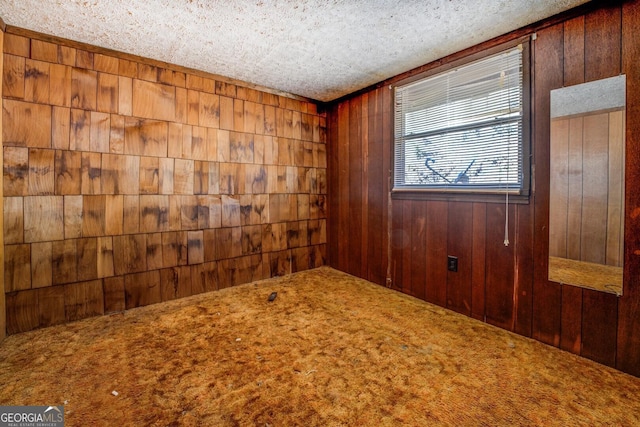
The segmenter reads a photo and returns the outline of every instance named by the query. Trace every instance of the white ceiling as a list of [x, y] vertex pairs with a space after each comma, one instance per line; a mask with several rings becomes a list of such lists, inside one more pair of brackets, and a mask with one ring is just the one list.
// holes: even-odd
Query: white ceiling
[[588, 0], [281, 0], [226, 1], [222, 0], [0, 0], [0, 17], [9, 25], [179, 65], [322, 101], [329, 101], [450, 54], [587, 2]]

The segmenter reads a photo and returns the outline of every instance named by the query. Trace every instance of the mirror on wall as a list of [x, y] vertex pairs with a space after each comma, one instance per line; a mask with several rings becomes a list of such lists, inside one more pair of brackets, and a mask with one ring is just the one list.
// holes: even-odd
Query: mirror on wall
[[622, 75], [615, 77], [563, 88], [551, 91], [550, 187], [549, 236], [549, 280], [563, 284], [574, 285], [621, 295], [623, 288], [624, 230], [625, 110], [626, 77]]

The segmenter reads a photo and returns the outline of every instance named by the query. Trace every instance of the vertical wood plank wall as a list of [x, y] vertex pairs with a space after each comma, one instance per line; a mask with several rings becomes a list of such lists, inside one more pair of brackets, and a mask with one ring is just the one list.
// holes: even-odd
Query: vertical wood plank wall
[[2, 112], [5, 268], [3, 298], [6, 292], [7, 330], [9, 334], [182, 297], [323, 265], [326, 257], [326, 116], [317, 112], [316, 104], [235, 84], [206, 75], [124, 55], [119, 56], [90, 46], [72, 45], [48, 37], [7, 31], [3, 44]]
[[[533, 82], [532, 161], [534, 165], [533, 192], [529, 204], [511, 205], [506, 213], [504, 204], [451, 201], [390, 200], [389, 183], [392, 140], [390, 82], [397, 81], [401, 76], [333, 104], [329, 109], [328, 126], [329, 188], [328, 261], [331, 266], [428, 301], [636, 375], [640, 374], [640, 192], [635, 190], [640, 184], [640, 72], [637, 62], [640, 54], [640, 1], [635, 0], [609, 7], [601, 6], [560, 22], [539, 25], [533, 45]], [[614, 76], [627, 74], [625, 242], [624, 293], [622, 297], [581, 288], [560, 285], [547, 280], [549, 235], [550, 90], [566, 86]], [[446, 255], [458, 256], [459, 268], [457, 273], [446, 271]], [[505, 214], [509, 216], [511, 245], [503, 245]], [[470, 49], [476, 52], [492, 43]]]
[[549, 248], [550, 256], [620, 267], [623, 263], [623, 232], [624, 214], [622, 207], [624, 168], [623, 161], [624, 111], [598, 113], [568, 118], [555, 118], [551, 120], [550, 181], [550, 199]]

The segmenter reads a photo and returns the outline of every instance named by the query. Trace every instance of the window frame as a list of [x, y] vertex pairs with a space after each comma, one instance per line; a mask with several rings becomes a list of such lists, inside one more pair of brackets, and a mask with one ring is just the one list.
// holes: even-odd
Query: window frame
[[[524, 204], [529, 203], [531, 190], [532, 172], [531, 148], [532, 132], [532, 105], [531, 36], [528, 35], [473, 53], [461, 58], [442, 64], [442, 60], [433, 63], [433, 67], [427, 70], [400, 80], [394, 83], [389, 89], [393, 89], [392, 95], [391, 122], [395, 123], [395, 87], [402, 86], [440, 74], [515, 47], [522, 44], [522, 166], [522, 188], [518, 193], [510, 192], [508, 197], [510, 202]], [[395, 124], [391, 130], [391, 199], [467, 201], [472, 202], [504, 202], [506, 192], [467, 189], [454, 191], [445, 189], [431, 188], [395, 188], [395, 149], [396, 145]]]

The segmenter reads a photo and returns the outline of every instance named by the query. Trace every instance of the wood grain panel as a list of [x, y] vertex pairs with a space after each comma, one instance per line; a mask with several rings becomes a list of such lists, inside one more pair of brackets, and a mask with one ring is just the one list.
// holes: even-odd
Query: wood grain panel
[[70, 146], [70, 109], [65, 107], [60, 107], [54, 106], [52, 109], [52, 127], [51, 131], [52, 139], [52, 148], [64, 150], [69, 150]]
[[7, 307], [6, 320], [7, 334], [13, 334], [28, 331], [37, 328], [39, 324], [38, 297], [39, 290], [29, 290], [24, 292], [10, 293], [6, 295], [6, 305]]
[[113, 75], [117, 75], [119, 67], [119, 62], [117, 58], [112, 56], [96, 53], [94, 56], [94, 62], [93, 67], [96, 71], [100, 71], [104, 73], [108, 73]]
[[486, 240], [486, 290], [485, 298], [486, 310], [486, 322], [510, 330], [513, 326], [514, 314], [514, 278], [515, 256], [513, 244], [505, 245], [505, 215], [509, 215], [509, 228], [510, 240], [514, 238], [515, 223], [514, 219], [515, 206], [510, 206], [508, 212], [503, 204], [495, 204], [487, 207], [487, 218], [486, 225], [487, 229]]
[[[98, 237], [96, 242], [97, 256], [97, 277], [102, 278], [114, 276], [114, 262], [113, 243], [113, 239], [110, 235], [109, 237]], [[109, 305], [106, 302], [108, 293], [106, 287], [107, 283], [105, 280], [105, 311]]]
[[534, 238], [533, 221], [534, 209], [532, 205], [515, 205], [515, 249], [514, 292], [514, 321], [513, 330], [517, 333], [531, 338], [532, 332], [533, 294], [533, 268], [534, 263], [533, 252], [533, 244]]
[[27, 289], [31, 289], [31, 260], [30, 245], [26, 244], [20, 244], [18, 245], [5, 245], [4, 252], [4, 286], [6, 292], [10, 292]]
[[110, 115], [106, 113], [95, 112], [91, 112], [90, 149], [93, 152], [101, 152], [106, 153], [110, 152], [110, 132], [111, 128], [110, 123]]
[[408, 235], [403, 229], [402, 225], [404, 221], [403, 216], [403, 201], [396, 200], [392, 202], [391, 235], [390, 240], [391, 260], [390, 273], [391, 271], [392, 286], [394, 289], [402, 291], [403, 277], [403, 267], [402, 251], [405, 245]]
[[138, 117], [150, 119], [169, 121], [175, 120], [176, 112], [175, 113], [176, 101], [175, 88], [172, 86], [134, 79], [132, 83], [132, 115]]
[[30, 196], [24, 198], [24, 236], [25, 242], [32, 242], [58, 240], [63, 239], [64, 235], [64, 222], [63, 199], [61, 196]]
[[163, 268], [162, 233], [154, 233], [152, 234], [147, 234], [147, 244], [146, 248], [147, 266], [147, 270], [158, 270]]
[[640, 2], [626, 2], [622, 7], [622, 70], [627, 76], [627, 105], [626, 140], [625, 185], [627, 189], [625, 196], [625, 233], [624, 284], [623, 295], [619, 301], [617, 341], [616, 368], [640, 377], [640, 284], [632, 278], [640, 277], [640, 264], [637, 253], [640, 248], [640, 223], [637, 219], [640, 213], [640, 192], [629, 190], [640, 181], [640, 122], [631, 118], [640, 116], [640, 70], [637, 66], [637, 59], [640, 55], [640, 43], [636, 35], [640, 32]]
[[3, 219], [4, 236], [3, 244], [24, 243], [24, 224], [23, 197], [3, 197], [3, 210], [4, 214]]
[[124, 154], [124, 145], [125, 135], [124, 131], [125, 123], [125, 116], [117, 115], [111, 114], [111, 126], [109, 143], [110, 149], [110, 153], [115, 154]]
[[561, 87], [563, 79], [563, 26], [557, 25], [537, 32], [533, 64], [534, 72], [534, 88], [533, 100], [536, 110], [532, 126], [534, 140], [533, 153], [535, 160], [534, 237], [534, 267], [532, 337], [550, 345], [558, 346], [560, 341], [561, 321], [561, 286], [548, 281], [548, 252], [549, 238], [548, 234], [549, 196], [549, 189], [550, 109], [550, 90]]
[[76, 241], [78, 262], [77, 275], [77, 280], [84, 281], [92, 280], [98, 278], [97, 265], [97, 257], [98, 253], [97, 240], [96, 238], [81, 238]]
[[76, 49], [76, 61], [75, 66], [79, 68], [90, 69], [94, 68], [93, 62], [94, 64], [94, 53], [83, 49]]
[[126, 309], [129, 309], [161, 302], [160, 272], [156, 269], [155, 271], [143, 272], [142, 273], [126, 275], [124, 278], [125, 304]]
[[96, 236], [102, 236], [105, 234], [106, 216], [106, 196], [100, 195], [92, 195], [83, 197], [82, 229], [82, 233], [83, 237]]
[[141, 234], [135, 235], [122, 235], [113, 237], [114, 256], [114, 270], [116, 275], [121, 275], [129, 273], [134, 273], [143, 271], [147, 269], [146, 246], [146, 235]]
[[206, 127], [216, 128], [220, 127], [220, 96], [208, 93], [201, 93], [200, 96], [199, 125]]
[[140, 228], [139, 223], [140, 215], [140, 211], [139, 196], [127, 195], [123, 197], [123, 229], [124, 233], [138, 233]]
[[133, 155], [146, 156], [167, 157], [168, 132], [168, 126], [166, 122], [151, 120], [144, 120], [127, 117], [125, 119], [125, 153]]
[[20, 196], [27, 195], [29, 190], [29, 149], [25, 147], [4, 147], [3, 152], [4, 161], [3, 164], [3, 188], [4, 196]]
[[[276, 111], [275, 107], [268, 105], [264, 105], [264, 135], [276, 136]], [[221, 126], [222, 128], [222, 123]]]
[[473, 210], [472, 239], [472, 308], [471, 317], [484, 321], [485, 317], [485, 293], [486, 281], [485, 273], [486, 259], [485, 255], [486, 251], [486, 213], [487, 205], [482, 203], [473, 203]]
[[[384, 237], [386, 233], [387, 225], [383, 220], [385, 193], [385, 177], [383, 164], [384, 152], [382, 137], [382, 98], [378, 89], [368, 95], [368, 114], [366, 118], [368, 137], [368, 157], [367, 172], [365, 176], [367, 192], [367, 230], [378, 230], [377, 234], [372, 232], [368, 237], [368, 278], [378, 284], [386, 284], [386, 268], [387, 260], [384, 254], [386, 249], [383, 245]], [[314, 137], [311, 130], [310, 138]]]
[[[30, 52], [33, 59], [49, 62], [57, 63], [57, 46], [53, 43], [48, 42], [35, 39], [31, 39], [31, 48]], [[28, 48], [25, 48], [25, 52], [29, 52]], [[26, 42], [28, 43], [28, 38]]]
[[77, 68], [73, 68], [71, 72], [71, 107], [86, 110], [96, 110], [97, 94], [97, 72], [90, 70]]
[[584, 117], [576, 117], [569, 120], [568, 164], [567, 224], [566, 247], [566, 253], [568, 258], [573, 259], [580, 259], [582, 246], [581, 237], [581, 227], [583, 212], [583, 188], [584, 183], [583, 162], [583, 149]]
[[226, 228], [215, 229], [216, 250], [218, 259], [234, 258], [242, 255], [241, 237], [242, 235], [241, 227], [230, 227]]
[[194, 194], [194, 161], [192, 160], [175, 159], [174, 164], [174, 193], [187, 195]]
[[414, 202], [410, 204], [411, 232], [411, 250], [409, 255], [411, 283], [410, 282], [411, 294], [421, 299], [425, 299], [427, 273], [425, 259], [425, 254], [428, 253], [427, 240], [427, 215], [425, 203]]
[[606, 239], [608, 158], [602, 154], [608, 153], [608, 114], [591, 115], [584, 117], [583, 162], [583, 187], [590, 190], [583, 195], [583, 205], [581, 231], [581, 260], [595, 263], [604, 264], [606, 259]]
[[4, 33], [4, 39], [3, 52], [12, 54], [24, 57], [29, 57], [31, 50], [31, 40], [26, 37], [14, 34], [8, 33]]
[[4, 54], [3, 61], [3, 68], [2, 93], [4, 97], [16, 98], [20, 99], [24, 98], [25, 92], [25, 58], [13, 55]]
[[52, 261], [53, 257], [52, 248], [52, 242], [41, 242], [31, 244], [31, 288], [38, 288], [52, 285]]
[[561, 315], [562, 327], [560, 341], [560, 347], [564, 350], [569, 351], [575, 354], [580, 354], [582, 346], [582, 322], [583, 300], [583, 288], [572, 286], [562, 286], [562, 311]]
[[622, 266], [624, 257], [624, 194], [625, 190], [624, 185], [624, 147], [625, 115], [623, 111], [609, 113], [609, 141], [608, 166], [607, 215], [606, 257], [605, 261], [606, 265]]
[[187, 90], [187, 124], [192, 125], [199, 125], [200, 103], [200, 92], [192, 90]]
[[104, 313], [104, 300], [101, 280], [96, 280], [92, 281], [64, 285], [65, 313], [65, 317], [67, 322], [79, 320], [89, 317], [100, 315]]
[[77, 281], [77, 248], [75, 239], [71, 239], [69, 240], [61, 240], [52, 242], [52, 249], [53, 257], [52, 261], [53, 271], [53, 285], [68, 283]]
[[133, 107], [133, 80], [129, 77], [123, 76], [118, 76], [118, 113], [124, 116], [128, 116], [132, 115]]
[[169, 196], [161, 195], [142, 195], [140, 198], [140, 231], [144, 233], [149, 233], [167, 231], [169, 230]]
[[600, 363], [610, 366], [615, 366], [616, 356], [616, 341], [618, 309], [618, 301], [616, 295], [584, 289], [583, 294], [582, 331], [582, 344], [581, 355], [594, 360]]
[[74, 66], [76, 62], [77, 56], [77, 49], [69, 46], [58, 45], [58, 63], [70, 66]]
[[101, 194], [101, 161], [102, 161], [100, 153], [84, 152], [81, 155], [81, 194]]
[[24, 81], [24, 101], [46, 104], [50, 103], [49, 102], [50, 81], [49, 76], [50, 72], [49, 63], [27, 59], [25, 60]]
[[187, 235], [188, 241], [187, 245], [188, 253], [188, 264], [200, 264], [204, 262], [204, 251], [203, 230], [197, 231], [189, 231]]
[[[206, 262], [200, 265], [201, 269], [200, 268], [199, 272], [201, 276], [199, 280], [201, 280], [203, 284], [203, 292], [209, 292], [218, 290], [218, 264], [215, 262]], [[192, 271], [192, 280], [198, 280], [198, 279]], [[263, 274], [262, 278], [266, 278]]]
[[349, 237], [347, 241], [347, 249], [350, 254], [348, 266], [348, 272], [357, 276], [361, 276], [363, 263], [362, 254], [362, 214], [363, 194], [362, 183], [363, 165], [361, 160], [363, 151], [362, 142], [363, 131], [362, 128], [362, 109], [360, 100], [356, 98], [349, 104], [349, 139], [348, 158], [356, 160], [355, 162], [350, 160], [347, 177], [349, 184], [349, 203], [347, 207], [347, 212], [349, 223]]
[[178, 269], [172, 268], [167, 268], [160, 271], [160, 287], [161, 301], [168, 301], [173, 300], [177, 298], [178, 290]]
[[96, 106], [98, 111], [108, 113], [118, 113], [119, 97], [119, 80], [118, 75], [102, 73], [98, 73], [97, 82], [97, 87]]
[[[473, 236], [473, 205], [470, 203], [463, 203], [449, 202], [447, 223], [448, 229], [447, 254], [457, 257], [458, 261], [458, 271], [454, 272], [448, 271], [446, 283], [447, 307], [453, 310], [467, 315], [471, 315], [472, 293], [472, 266], [473, 246], [469, 244], [469, 236]], [[446, 262], [443, 258], [442, 263]]]
[[39, 315], [39, 327], [47, 327], [63, 323], [66, 321], [65, 314], [65, 310], [64, 287], [60, 286], [39, 289], [37, 295]]
[[140, 157], [136, 156], [132, 156], [111, 154], [102, 154], [101, 186], [103, 194], [138, 194], [140, 181], [139, 179], [140, 165]]
[[585, 80], [589, 81], [611, 77], [619, 74], [621, 69], [621, 7], [612, 7], [608, 8], [602, 7], [590, 13], [585, 16], [585, 37], [584, 46], [585, 68]]
[[133, 78], [137, 77], [138, 73], [138, 64], [137, 62], [121, 58], [119, 58], [118, 73], [123, 76], [130, 77], [128, 78]]
[[91, 121], [91, 113], [92, 112], [80, 109], [71, 109], [71, 117], [70, 124], [71, 128], [70, 139], [70, 149], [78, 151], [90, 151]]
[[51, 104], [66, 107], [70, 107], [71, 103], [71, 67], [60, 64], [50, 64], [49, 75], [49, 82], [50, 86], [49, 93], [49, 99]]
[[151, 82], [156, 82], [158, 74], [158, 69], [155, 65], [144, 63], [140, 63], [138, 66], [138, 75], [137, 75], [139, 79], [144, 80]]
[[198, 228], [198, 201], [196, 196], [184, 195], [180, 197], [180, 222], [182, 230], [194, 230]]
[[441, 201], [433, 201], [428, 203], [427, 208], [427, 232], [426, 230], [427, 242], [426, 266], [428, 278], [426, 285], [426, 300], [446, 308], [447, 290], [447, 251], [448, 207], [448, 203]]
[[[190, 155], [184, 157], [188, 157], [197, 160], [205, 159], [207, 154], [207, 146], [206, 148], [207, 136], [206, 138], [207, 129], [203, 127], [199, 126], [193, 126], [192, 131], [190, 145]], [[183, 141], [183, 149], [187, 142]]]
[[[159, 191], [159, 163], [160, 159], [156, 157], [140, 157], [140, 172], [139, 176], [140, 180], [140, 185], [139, 190], [141, 194], [157, 194]], [[171, 166], [174, 164], [171, 161]]]
[[240, 132], [244, 131], [244, 101], [240, 99], [233, 99], [233, 131]]
[[191, 276], [191, 294], [196, 295], [205, 292], [205, 288], [206, 286], [205, 282], [206, 278], [204, 272], [204, 264], [191, 264], [189, 275]]
[[81, 237], [82, 233], [83, 196], [70, 195], [63, 198], [64, 204], [64, 238], [69, 239]]
[[104, 296], [104, 310], [105, 314], [116, 312], [120, 312], [125, 310], [124, 276], [113, 277], [105, 278], [103, 282]]
[[[338, 158], [341, 159], [338, 163], [337, 178], [337, 192], [340, 202], [337, 211], [332, 212], [335, 219], [337, 217], [337, 238], [343, 238], [349, 235], [350, 231], [349, 210], [348, 208], [351, 203], [350, 197], [349, 174], [350, 167], [349, 152], [349, 139], [350, 135], [349, 126], [349, 102], [338, 104], [337, 113], [338, 118], [337, 151]], [[338, 246], [337, 261], [336, 267], [342, 271], [349, 271], [349, 249], [343, 242]], [[270, 208], [270, 213], [274, 213]]]
[[3, 102], [3, 114], [2, 118], [3, 122], [2, 131], [4, 146], [16, 146], [38, 148], [51, 148], [51, 106], [47, 105], [27, 103], [26, 102], [4, 99]]
[[[177, 266], [179, 258], [181, 258], [181, 242], [179, 239], [180, 235], [176, 232], [166, 232], [162, 234], [162, 244], [163, 250], [162, 254], [163, 258], [163, 267], [170, 267]], [[185, 247], [186, 250], [186, 244]]]
[[550, 181], [554, 184], [551, 186], [550, 199], [549, 228], [549, 252], [550, 256], [560, 257], [567, 258], [567, 242], [568, 238], [567, 234], [569, 194], [569, 119], [551, 120], [550, 169]]

